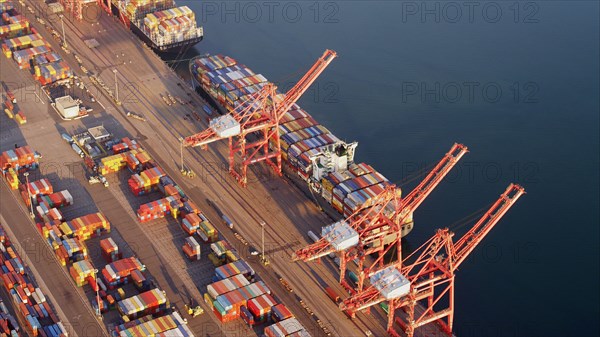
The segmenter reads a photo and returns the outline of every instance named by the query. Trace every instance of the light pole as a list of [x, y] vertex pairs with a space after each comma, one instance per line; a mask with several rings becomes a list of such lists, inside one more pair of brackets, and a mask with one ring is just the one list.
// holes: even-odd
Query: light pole
[[29, 182], [28, 175], [29, 177], [29, 172], [25, 172], [24, 175], [26, 179], [26, 186], [27, 190], [30, 209], [30, 217], [33, 219], [35, 217], [33, 211], [33, 203], [29, 187]]
[[117, 69], [113, 69], [115, 81], [115, 86], [116, 100], [119, 101], [118, 88], [117, 75], [117, 71], [118, 73]]
[[261, 239], [262, 245], [261, 243], [262, 249], [261, 247], [262, 255], [262, 259], [263, 263], [265, 260], [265, 256], [264, 239], [264, 232], [265, 222], [263, 221], [262, 220], [260, 224], [261, 226]]
[[183, 143], [184, 139], [183, 137], [179, 137], [180, 145], [180, 160], [181, 172], [184, 173], [185, 171], [183, 159]]
[[67, 48], [67, 45], [65, 32], [64, 27], [64, 22], [63, 20], [64, 16], [62, 15], [60, 15], [61, 23], [63, 38], [63, 47], [66, 48]]
[[98, 269], [94, 269], [93, 271], [96, 284], [96, 293], [97, 307], [96, 314], [101, 318], [102, 318], [101, 313], [100, 305], [99, 288], [97, 275], [98, 271]]

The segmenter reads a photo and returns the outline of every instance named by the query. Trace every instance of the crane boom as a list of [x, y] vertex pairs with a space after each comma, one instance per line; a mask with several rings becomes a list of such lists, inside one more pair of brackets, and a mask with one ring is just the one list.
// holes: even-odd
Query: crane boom
[[451, 262], [451, 269], [456, 270], [460, 265], [491, 230], [494, 226], [505, 214], [516, 201], [525, 193], [524, 188], [516, 184], [510, 184], [502, 195], [473, 227], [454, 244], [454, 258]]
[[402, 201], [404, 206], [402, 211], [397, 214], [399, 218], [396, 222], [400, 221], [420, 206], [420, 205], [430, 194], [441, 181], [464, 155], [468, 152], [468, 148], [464, 144], [455, 143], [450, 150], [417, 187], [412, 190]]

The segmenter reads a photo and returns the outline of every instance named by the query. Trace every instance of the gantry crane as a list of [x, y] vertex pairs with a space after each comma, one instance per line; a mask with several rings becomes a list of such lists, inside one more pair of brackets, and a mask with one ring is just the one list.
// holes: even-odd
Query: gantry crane
[[[183, 145], [187, 147], [201, 146], [206, 149], [208, 144], [225, 138], [229, 138], [229, 172], [245, 187], [247, 183], [247, 169], [248, 165], [264, 161], [272, 167], [277, 175], [281, 175], [281, 151], [279, 129], [279, 122], [282, 117], [303, 94], [333, 60], [337, 55], [334, 51], [326, 50], [300, 81], [283, 96], [277, 94], [276, 87], [273, 83], [266, 84], [251, 100], [241, 104], [228, 114], [216, 118], [210, 121], [208, 129], [195, 135], [183, 139]], [[241, 158], [241, 171], [237, 172], [235, 168], [235, 158], [236, 152]], [[260, 134], [259, 139], [254, 141], [249, 141], [246, 137], [252, 134]]]
[[[424, 244], [403, 260], [402, 266], [392, 266], [370, 273], [371, 285], [340, 303], [340, 309], [356, 312], [385, 301], [388, 301], [388, 315], [387, 332], [393, 336], [400, 336], [393, 326], [396, 309], [403, 308], [407, 315], [405, 322], [399, 317], [395, 320], [403, 329], [408, 337], [413, 337], [416, 328], [437, 321], [446, 334], [451, 335], [453, 325], [454, 305], [454, 290], [455, 272], [460, 265], [525, 191], [521, 186], [512, 183], [500, 197], [472, 228], [457, 243], [452, 240], [454, 234], [447, 228], [437, 230], [436, 234]], [[424, 306], [417, 306], [418, 302]]]
[[[346, 219], [331, 225], [334, 234], [325, 235], [316, 242], [295, 252], [293, 260], [311, 261], [334, 252], [339, 252], [340, 264], [340, 283], [343, 283], [347, 262], [358, 257], [358, 290], [362, 290], [365, 276], [375, 269], [383, 266], [384, 256], [390, 249], [395, 249], [395, 261], [400, 262], [402, 258], [401, 253], [401, 231], [406, 219], [415, 211], [468, 150], [466, 146], [455, 143], [450, 150], [415, 189], [404, 198], [400, 198], [400, 189], [393, 185], [387, 186], [382, 193], [368, 201], [360, 207]], [[353, 245], [344, 248], [343, 243], [339, 244], [343, 236], [348, 237], [355, 235]], [[374, 262], [368, 268], [363, 268], [366, 257], [375, 253], [379, 253]]]

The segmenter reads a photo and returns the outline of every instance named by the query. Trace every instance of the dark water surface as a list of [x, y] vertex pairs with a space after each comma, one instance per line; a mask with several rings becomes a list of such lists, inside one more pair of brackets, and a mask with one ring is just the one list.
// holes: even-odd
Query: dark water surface
[[198, 53], [220, 53], [229, 55], [287, 89], [329, 47], [340, 54], [299, 104], [342, 139], [359, 141], [356, 160], [370, 163], [392, 181], [400, 181], [440, 159], [455, 141], [465, 143], [471, 151], [415, 214], [416, 227], [406, 244], [416, 248], [439, 228], [449, 225], [494, 201], [510, 182], [522, 183], [527, 192], [457, 272], [455, 328], [457, 336], [598, 336], [598, 287], [599, 191], [599, 50], [598, 1], [471, 2], [401, 1], [288, 2], [178, 1], [193, 8], [205, 30], [205, 40], [195, 47]]

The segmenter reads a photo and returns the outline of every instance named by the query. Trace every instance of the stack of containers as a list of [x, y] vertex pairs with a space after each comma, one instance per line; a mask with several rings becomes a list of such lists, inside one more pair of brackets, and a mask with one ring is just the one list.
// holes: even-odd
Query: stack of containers
[[271, 312], [271, 319], [275, 322], [283, 321], [288, 319], [294, 317], [293, 315], [287, 307], [283, 304], [278, 304], [274, 306], [273, 305]]
[[155, 219], [162, 218], [170, 214], [175, 218], [177, 218], [179, 210], [183, 205], [183, 204], [179, 199], [171, 196], [165, 198], [145, 204], [140, 206], [137, 212], [138, 220], [143, 223]]
[[159, 181], [161, 177], [165, 176], [165, 172], [159, 167], [155, 167], [142, 171], [139, 175], [135, 174], [128, 180], [128, 184], [131, 191], [137, 196], [139, 196], [156, 190], [158, 186]]
[[[36, 33], [30, 34], [10, 39], [4, 40], [4, 44], [5, 54], [7, 58], [11, 58], [13, 52], [23, 49], [45, 45], [47, 45], [42, 36]], [[8, 51], [8, 54], [5, 52]]]
[[224, 259], [225, 257], [226, 252], [230, 250], [231, 248], [228, 242], [222, 240], [211, 244], [211, 248], [212, 252], [216, 257], [220, 259]]
[[142, 272], [138, 270], [133, 270], [131, 273], [131, 277], [132, 281], [136, 287], [140, 290], [146, 290], [149, 286], [150, 284]]
[[258, 297], [252, 299], [247, 302], [247, 308], [250, 313], [253, 317], [248, 317], [247, 323], [250, 324], [250, 318], [254, 318], [253, 319], [254, 324], [265, 323], [270, 317], [272, 307], [276, 305], [277, 303], [270, 294], [265, 294]]
[[95, 269], [91, 262], [87, 260], [82, 260], [74, 263], [70, 268], [70, 274], [78, 287], [81, 287], [88, 283], [89, 277], [94, 278]]
[[131, 150], [135, 150], [140, 149], [140, 148], [136, 141], [132, 140], [127, 137], [123, 138], [122, 138], [120, 143], [113, 145], [112, 148], [113, 153], [117, 154], [125, 152]]
[[16, 62], [20, 69], [30, 69], [30, 60], [34, 59], [36, 56], [45, 54], [50, 52], [50, 48], [44, 45], [42, 46], [34, 47], [20, 50], [13, 52], [13, 58]]
[[101, 251], [102, 255], [106, 261], [110, 263], [120, 259], [121, 258], [121, 254], [119, 251], [118, 245], [116, 244], [112, 238], [105, 238], [107, 239], [102, 239], [100, 242]]
[[36, 170], [39, 166], [39, 155], [33, 151], [31, 149], [29, 146], [18, 147], [18, 148], [5, 151], [0, 158], [0, 169], [2, 169], [3, 173], [7, 172], [9, 168], [15, 169], [19, 174], [28, 170]]
[[0, 27], [0, 39], [10, 39], [31, 33], [29, 21], [21, 15], [11, 16], [6, 11], [2, 15], [2, 21], [3, 23]]
[[[372, 172], [343, 182], [334, 187], [333, 191], [333, 195], [331, 204], [339, 213], [344, 213], [344, 201], [348, 194], [370, 186], [379, 184], [384, 182], [388, 182], [387, 178], [377, 172]], [[357, 207], [360, 205], [355, 205], [353, 206]]]
[[123, 152], [127, 167], [133, 172], [138, 172], [144, 167], [146, 167], [147, 163], [152, 159], [145, 150], [139, 150], [132, 150], [128, 152]]
[[270, 291], [262, 281], [257, 282], [219, 296], [216, 299], [213, 303], [213, 311], [219, 320], [223, 323], [229, 322], [240, 317], [240, 308], [246, 305], [247, 301], [253, 298], [266, 294], [270, 294]]
[[[58, 318], [41, 290], [33, 284], [33, 279], [22, 266], [21, 259], [3, 234], [4, 232], [0, 224], [0, 281], [13, 303], [12, 304], [18, 317], [19, 321], [23, 323], [23, 328], [30, 334], [34, 336], [66, 336], [66, 331], [63, 325]], [[0, 322], [4, 330], [8, 329], [9, 325], [4, 325], [1, 318], [8, 318], [3, 303], [0, 302], [1, 311], [0, 316]], [[11, 321], [12, 327], [17, 326], [16, 323]], [[0, 328], [0, 335], [3, 329]]]
[[[244, 287], [250, 284], [249, 280], [243, 275], [239, 274], [232, 277], [215, 282], [207, 286], [207, 292], [205, 295], [205, 300], [210, 306], [218, 296], [225, 294], [239, 288]], [[207, 298], [206, 296], [210, 296]]]
[[128, 283], [130, 278], [131, 273], [135, 270], [143, 271], [147, 268], [135, 257], [131, 257], [119, 260], [118, 260], [107, 265], [102, 269], [102, 275], [107, 284], [110, 289], [114, 289], [120, 285]]
[[38, 195], [42, 195], [49, 194], [53, 193], [53, 187], [48, 179], [42, 179], [40, 180], [21, 185], [21, 195], [27, 207], [29, 207], [31, 202], [32, 197], [35, 201], [35, 199]]
[[11, 336], [16, 337], [20, 336], [20, 331], [21, 329], [17, 321], [11, 314], [6, 306], [0, 298], [0, 335], [5, 336]]
[[38, 204], [44, 203], [50, 208], [59, 208], [64, 206], [73, 205], [73, 197], [67, 189], [62, 191], [58, 192], [47, 195], [38, 195], [37, 200]]
[[49, 208], [47, 204], [43, 202], [36, 206], [36, 210], [44, 222], [61, 221], [63, 220], [63, 216], [61, 212], [56, 208]]
[[10, 188], [10, 189], [14, 190], [18, 189], [20, 182], [18, 178], [18, 176], [16, 172], [13, 168], [9, 168], [8, 170], [2, 172]]
[[197, 233], [201, 239], [204, 243], [210, 243], [215, 241], [218, 240], [218, 233], [217, 231], [212, 224], [203, 214], [199, 214], [199, 215], [202, 220], [197, 231]]
[[195, 261], [200, 259], [201, 253], [201, 248], [198, 242], [192, 237], [185, 237], [185, 242], [182, 248], [182, 249], [185, 254], [191, 261]]
[[181, 225], [182, 229], [189, 235], [191, 236], [195, 234], [198, 229], [200, 225], [201, 219], [197, 214], [193, 213], [188, 213], [182, 218]]
[[247, 278], [248, 280], [252, 280], [255, 274], [254, 270], [243, 260], [240, 260], [224, 265], [215, 269], [215, 281], [222, 280], [240, 274]]
[[106, 157], [105, 157], [100, 160], [99, 171], [102, 175], [107, 175], [107, 174], [116, 172], [126, 167], [127, 166], [125, 155], [121, 153]]
[[169, 303], [166, 297], [165, 292], [157, 288], [147, 291], [135, 296], [120, 301], [116, 304], [121, 315], [126, 316], [130, 319], [135, 319], [146, 315], [162, 313], [169, 307]]
[[69, 263], [72, 263], [87, 259], [88, 254], [86, 246], [81, 242], [77, 239], [71, 238], [67, 238], [60, 241], [59, 245], [55, 251], [55, 253], [61, 265], [65, 266]]
[[102, 213], [92, 213], [69, 221], [63, 222], [58, 226], [63, 235], [70, 237], [75, 237], [81, 240], [86, 240], [92, 237], [99, 236], [103, 232], [110, 233], [110, 224]]
[[265, 336], [270, 337], [282, 337], [289, 336], [293, 334], [302, 330], [305, 330], [303, 326], [299, 322], [296, 318], [288, 318], [288, 319], [278, 322], [272, 325], [265, 328], [264, 332]]
[[41, 65], [35, 66], [35, 79], [43, 85], [47, 85], [60, 80], [71, 78], [73, 75], [72, 71], [69, 65], [64, 61], [60, 60], [60, 61], [46, 63]]
[[[176, 311], [174, 313], [156, 318], [146, 317], [128, 322], [115, 326], [115, 332], [121, 337], [136, 337], [159, 336], [159, 334], [169, 331], [174, 331], [173, 333], [165, 336], [178, 336], [193, 337], [193, 334], [192, 334], [183, 318]], [[179, 328], [179, 332], [175, 330]]]

